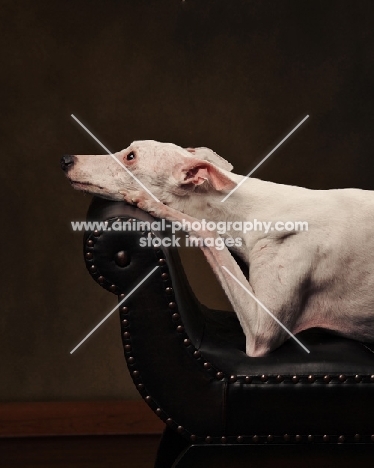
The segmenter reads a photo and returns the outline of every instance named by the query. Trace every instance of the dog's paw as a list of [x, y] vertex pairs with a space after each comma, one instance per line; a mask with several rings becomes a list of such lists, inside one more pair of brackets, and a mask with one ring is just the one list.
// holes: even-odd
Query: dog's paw
[[129, 192], [131, 193], [124, 192], [120, 192], [126, 201], [131, 204], [135, 205], [139, 208], [157, 217], [162, 217], [164, 213], [163, 214], [163, 209], [164, 205], [160, 202], [158, 202], [150, 197], [146, 192], [137, 191], [135, 192]]

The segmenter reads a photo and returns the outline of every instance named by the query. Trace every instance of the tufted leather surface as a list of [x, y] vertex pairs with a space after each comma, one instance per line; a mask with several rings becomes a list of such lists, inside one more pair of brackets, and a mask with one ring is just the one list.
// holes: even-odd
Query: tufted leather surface
[[[93, 277], [111, 292], [127, 294], [157, 264], [159, 269], [126, 301], [126, 308], [121, 312], [122, 334], [127, 362], [136, 386], [151, 408], [171, 427], [194, 442], [230, 441], [235, 442], [285, 442], [297, 436], [299, 441], [332, 442], [370, 442], [374, 433], [374, 357], [371, 345], [349, 340], [319, 329], [312, 329], [299, 334], [299, 338], [310, 351], [309, 355], [291, 339], [277, 350], [262, 358], [250, 358], [244, 354], [244, 336], [234, 313], [210, 310], [199, 303], [190, 289], [177, 252], [172, 249], [154, 250], [139, 247], [139, 233], [111, 232], [100, 233], [87, 233], [84, 241], [87, 266]], [[88, 220], [109, 220], [133, 218], [153, 221], [152, 217], [140, 210], [124, 203], [94, 199], [88, 214]], [[119, 266], [116, 262], [117, 252], [124, 252], [127, 260], [126, 266]]]

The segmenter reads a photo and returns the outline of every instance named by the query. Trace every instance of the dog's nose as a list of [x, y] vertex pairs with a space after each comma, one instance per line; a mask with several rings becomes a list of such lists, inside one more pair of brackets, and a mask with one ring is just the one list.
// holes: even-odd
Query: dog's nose
[[67, 172], [74, 164], [75, 160], [75, 156], [71, 155], [64, 155], [61, 159], [60, 163], [63, 170]]

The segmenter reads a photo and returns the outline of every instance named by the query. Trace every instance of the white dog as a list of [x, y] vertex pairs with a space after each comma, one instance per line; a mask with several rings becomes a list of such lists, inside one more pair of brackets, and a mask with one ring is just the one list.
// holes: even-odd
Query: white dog
[[[281, 185], [252, 178], [248, 179], [223, 202], [223, 198], [244, 178], [231, 172], [233, 166], [208, 148], [184, 149], [173, 144], [148, 141], [135, 141], [127, 148], [113, 155], [90, 155], [65, 156], [61, 163], [74, 188], [114, 200], [125, 200], [158, 217], [176, 221], [206, 221], [244, 222], [256, 219], [266, 223], [307, 221], [308, 231], [278, 231], [271, 229], [245, 232], [229, 231], [221, 236], [240, 238], [240, 242], [232, 249], [249, 265], [249, 279], [245, 277], [227, 248], [219, 249], [209, 246], [202, 249], [232, 304], [246, 337], [246, 353], [250, 356], [261, 356], [281, 345], [291, 335], [312, 327], [323, 327], [360, 341], [374, 341], [374, 192], [355, 189], [329, 190], [311, 190], [300, 187]], [[204, 239], [220, 236], [204, 229], [196, 233]], [[141, 181], [160, 202], [155, 201], [137, 181]], [[138, 180], [134, 179], [114, 159], [125, 165]]]

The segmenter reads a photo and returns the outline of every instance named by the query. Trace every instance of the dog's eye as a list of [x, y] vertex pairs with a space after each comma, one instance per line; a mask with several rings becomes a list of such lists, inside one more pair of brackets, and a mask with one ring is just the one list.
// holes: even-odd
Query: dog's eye
[[131, 152], [127, 154], [126, 159], [129, 161], [135, 159], [135, 154], [132, 150]]

